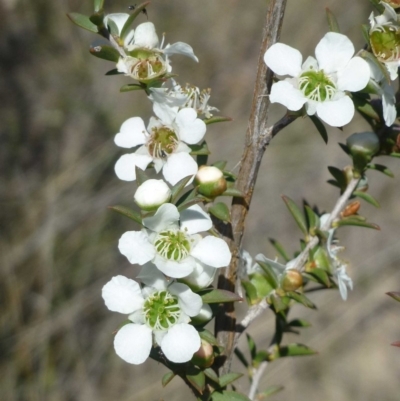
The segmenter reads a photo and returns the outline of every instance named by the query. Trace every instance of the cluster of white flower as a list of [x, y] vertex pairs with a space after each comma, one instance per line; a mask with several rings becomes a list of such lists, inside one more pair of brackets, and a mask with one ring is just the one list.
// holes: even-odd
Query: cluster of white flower
[[[142, 229], [138, 231], [128, 231], [121, 236], [118, 247], [121, 253], [126, 256], [130, 263], [143, 266], [138, 278], [142, 284], [120, 275], [112, 278], [104, 287], [102, 295], [109, 310], [128, 315], [128, 322], [115, 335], [114, 346], [117, 354], [128, 363], [137, 364], [143, 363], [149, 356], [153, 345], [158, 345], [168, 360], [177, 363], [188, 362], [201, 345], [199, 333], [190, 322], [198, 316], [210, 316], [210, 309], [195, 292], [210, 285], [218, 268], [227, 266], [231, 258], [229, 247], [222, 239], [210, 235], [203, 237], [200, 233], [212, 229], [211, 217], [197, 203], [181, 211], [171, 201], [172, 192], [165, 180], [149, 179], [139, 185], [134, 196], [135, 203], [142, 209]], [[162, 172], [164, 179], [173, 186], [186, 177], [190, 178], [186, 185], [192, 182], [199, 166], [190, 154], [191, 146], [203, 141], [206, 131], [206, 124], [198, 115], [208, 119], [215, 108], [208, 105], [209, 90], [203, 91], [191, 86], [183, 88], [172, 80], [172, 90], [166, 86], [171, 68], [169, 57], [173, 54], [182, 54], [198, 61], [190, 46], [181, 42], [164, 46], [160, 44], [154, 26], [151, 22], [142, 23], [121, 38], [124, 27], [129, 18], [129, 14], [110, 14], [104, 18], [104, 25], [117, 34], [109, 38], [120, 55], [117, 65], [117, 71], [133, 78], [146, 88], [148, 98], [152, 101], [155, 117], [151, 117], [147, 127], [141, 117], [132, 117], [124, 122], [115, 137], [115, 145], [125, 148], [134, 148], [134, 153], [121, 156], [115, 166], [116, 175], [123, 181], [136, 181], [136, 167], [143, 170], [153, 166], [156, 173]]]

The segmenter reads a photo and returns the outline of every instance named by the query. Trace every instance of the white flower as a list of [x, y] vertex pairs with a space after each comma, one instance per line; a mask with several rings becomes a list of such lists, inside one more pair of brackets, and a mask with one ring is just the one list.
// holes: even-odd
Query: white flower
[[400, 65], [400, 27], [397, 14], [393, 8], [388, 3], [381, 3], [385, 9], [384, 13], [375, 17], [373, 11], [370, 16], [369, 19], [371, 27], [370, 32], [370, 41], [372, 50], [377, 59], [385, 65], [390, 75], [391, 80], [395, 80], [398, 75], [398, 68]]
[[367, 60], [371, 71], [371, 82], [376, 92], [382, 97], [382, 101], [383, 115], [385, 122], [386, 126], [390, 127], [394, 122], [397, 116], [395, 91], [393, 87], [387, 80], [382, 72], [376, 64], [371, 61]]
[[[103, 20], [104, 25], [108, 28], [111, 20], [115, 25], [117, 29], [116, 35], [117, 33], [119, 37], [120, 35], [124, 26], [128, 19], [130, 15], [126, 13], [113, 13], [105, 16]], [[133, 29], [129, 31], [129, 32], [125, 38], [123, 44], [124, 47], [129, 45], [129, 44], [133, 39], [134, 34], [134, 30]]]
[[113, 277], [103, 288], [102, 296], [109, 310], [129, 315], [130, 323], [124, 325], [117, 333], [114, 340], [114, 347], [117, 355], [127, 362], [133, 364], [142, 364], [148, 357], [154, 342], [160, 346], [167, 359], [176, 363], [188, 362], [200, 347], [200, 336], [194, 327], [188, 324], [193, 316], [198, 315], [203, 304], [200, 296], [192, 292], [186, 285], [179, 283], [168, 284], [164, 277], [155, 269], [148, 269], [152, 273], [141, 277], [142, 282], [147, 284], [142, 290], [137, 282], [122, 276]]
[[186, 176], [195, 175], [198, 169], [197, 164], [189, 154], [191, 150], [188, 145], [196, 144], [203, 139], [206, 132], [206, 125], [202, 120], [197, 118], [196, 110], [189, 108], [184, 108], [178, 111], [170, 108], [168, 113], [158, 114], [159, 119], [152, 117], [146, 130], [143, 120], [139, 117], [130, 118], [123, 123], [119, 132], [115, 137], [115, 142], [119, 147], [130, 148], [141, 146], [133, 153], [122, 156], [115, 165], [115, 170], [118, 178], [128, 181], [136, 180], [135, 165], [144, 170], [152, 161], [157, 172], [162, 169], [164, 177], [172, 186]]
[[369, 80], [370, 74], [368, 64], [360, 57], [352, 57], [354, 53], [354, 46], [346, 36], [335, 32], [329, 32], [321, 40], [315, 49], [316, 59], [310, 56], [302, 65], [302, 54], [297, 50], [280, 42], [271, 46], [264, 55], [264, 60], [268, 67], [278, 75], [287, 75], [291, 77], [273, 84], [270, 95], [270, 101], [280, 103], [294, 111], [300, 110], [305, 105], [307, 113], [311, 115], [317, 114], [321, 119], [331, 126], [340, 127], [350, 122], [354, 115], [354, 105], [351, 99], [344, 91], [350, 91], [354, 92], [364, 89]]
[[120, 239], [118, 247], [121, 253], [126, 256], [130, 263], [142, 265], [149, 262], [154, 263], [161, 272], [170, 277], [181, 278], [188, 276], [196, 269], [197, 264], [203, 265], [204, 270], [207, 266], [214, 269], [229, 265], [231, 255], [228, 245], [221, 239], [212, 236], [202, 237], [197, 233], [209, 230], [212, 226], [212, 222], [209, 216], [197, 204], [179, 213], [175, 205], [169, 204], [163, 204], [157, 211], [154, 216], [143, 219], [144, 228], [140, 231], [130, 231], [123, 234]]
[[149, 211], [156, 209], [163, 204], [169, 201], [171, 197], [171, 191], [168, 186], [163, 180], [151, 179], [147, 180], [138, 187], [135, 193], [134, 198], [135, 202], [144, 210]]

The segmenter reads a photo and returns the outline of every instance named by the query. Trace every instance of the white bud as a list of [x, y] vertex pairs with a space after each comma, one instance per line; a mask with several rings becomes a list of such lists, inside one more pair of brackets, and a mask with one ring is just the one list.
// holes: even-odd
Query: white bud
[[163, 180], [150, 179], [147, 180], [137, 188], [134, 198], [135, 201], [140, 208], [146, 211], [150, 211], [155, 210], [160, 206], [165, 203], [169, 201], [171, 197], [171, 191], [168, 186]]
[[213, 198], [220, 195], [225, 192], [227, 188], [227, 184], [225, 179], [221, 170], [216, 167], [212, 166], [201, 166], [196, 174], [195, 181], [198, 186], [199, 193], [208, 197]]

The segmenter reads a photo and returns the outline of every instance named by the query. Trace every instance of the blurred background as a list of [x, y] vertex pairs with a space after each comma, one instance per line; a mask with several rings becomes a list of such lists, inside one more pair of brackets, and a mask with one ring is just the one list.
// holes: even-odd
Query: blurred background
[[[113, 138], [124, 120], [133, 116], [142, 116], [146, 122], [151, 114], [150, 104], [141, 92], [119, 93], [119, 87], [130, 81], [125, 77], [104, 77], [113, 64], [92, 57], [87, 50], [96, 36], [75, 26], [65, 17], [68, 12], [92, 13], [92, 1], [0, 0], [0, 180], [1, 267], [0, 274], [1, 325], [0, 360], [0, 399], [6, 401], [111, 401], [191, 400], [191, 394], [177, 378], [164, 389], [160, 386], [164, 368], [151, 360], [140, 366], [128, 365], [116, 356], [112, 347], [113, 333], [121, 322], [121, 316], [106, 310], [101, 297], [101, 287], [115, 274], [134, 276], [135, 270], [118, 251], [117, 242], [123, 232], [137, 228], [134, 223], [107, 210], [107, 206], [118, 204], [131, 206], [135, 185], [117, 180], [112, 167], [123, 151], [114, 146]], [[277, 401], [291, 400], [302, 401], [399, 401], [400, 351], [388, 344], [400, 338], [400, 305], [388, 297], [384, 292], [400, 290], [400, 205], [399, 198], [400, 162], [383, 159], [396, 175], [394, 180], [375, 172], [370, 173], [370, 193], [381, 201], [381, 209], [363, 203], [361, 212], [383, 228], [381, 232], [356, 228], [343, 228], [339, 233], [355, 286], [345, 303], [337, 291], [328, 291], [311, 296], [320, 309], [313, 312], [296, 306], [292, 316], [307, 318], [314, 326], [303, 330], [302, 336], [287, 335], [286, 342], [302, 342], [318, 350], [318, 356], [276, 361], [268, 367], [261, 386], [284, 385], [285, 390], [272, 398]], [[209, 161], [229, 160], [228, 167], [237, 173], [251, 104], [258, 54], [267, 5], [265, 0], [154, 0], [147, 12], [160, 33], [165, 32], [168, 42], [185, 41], [193, 46], [200, 63], [178, 56], [172, 58], [179, 82], [213, 88], [211, 103], [235, 121], [209, 126], [207, 141], [213, 153]], [[273, 259], [275, 253], [267, 239], [271, 237], [278, 239], [293, 253], [297, 248], [300, 234], [280, 197], [283, 193], [300, 203], [303, 198], [325, 210], [331, 209], [339, 193], [325, 182], [329, 177], [326, 165], [343, 168], [349, 161], [338, 146], [349, 134], [368, 128], [361, 118], [357, 118], [342, 131], [329, 127], [329, 144], [325, 145], [309, 120], [297, 121], [278, 135], [267, 148], [247, 224], [245, 248], [254, 255], [260, 251]], [[364, 45], [360, 28], [372, 11], [369, 1], [297, 0], [288, 2], [281, 41], [301, 50], [304, 55], [313, 54], [315, 46], [326, 31], [325, 7], [330, 7], [337, 17], [343, 33], [349, 36], [357, 49]], [[268, 312], [249, 330], [262, 347], [268, 344], [273, 327], [273, 314]], [[129, 0], [106, 1], [106, 12], [128, 12]], [[274, 104], [271, 123], [284, 114], [284, 108]], [[247, 392], [248, 383], [242, 378], [237, 389]], [[144, 22], [147, 18], [141, 14], [137, 21]]]

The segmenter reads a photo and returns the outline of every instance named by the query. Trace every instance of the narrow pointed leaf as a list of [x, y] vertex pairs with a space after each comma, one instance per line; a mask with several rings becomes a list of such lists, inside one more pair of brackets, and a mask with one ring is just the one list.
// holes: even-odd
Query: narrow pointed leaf
[[315, 304], [303, 294], [291, 291], [292, 292], [286, 292], [286, 296], [307, 307], [313, 309], [317, 309]]
[[386, 294], [388, 295], [397, 301], [400, 302], [400, 292], [387, 292]]
[[258, 303], [259, 303], [260, 299], [257, 293], [257, 291], [255, 287], [250, 281], [246, 280], [241, 280], [241, 283], [245, 291], [247, 300], [249, 305], [254, 305]]
[[346, 188], [347, 184], [345, 173], [341, 170], [333, 166], [328, 166], [328, 169], [330, 173], [335, 179], [340, 187], [341, 188]]
[[392, 178], [394, 177], [394, 175], [392, 171], [385, 166], [384, 165], [376, 164], [370, 164], [366, 167], [368, 167], [368, 169], [375, 170], [380, 172]]
[[194, 156], [203, 155], [208, 155], [212, 152], [210, 152], [208, 147], [206, 141], [204, 141], [200, 144], [196, 145], [191, 145], [189, 146], [191, 150], [190, 154]]
[[104, 4], [104, 0], [94, 0], [94, 11], [97, 12], [103, 9]]
[[357, 219], [356, 217], [362, 217], [360, 216], [351, 216], [344, 218], [334, 224], [338, 227], [347, 226], [355, 226], [369, 228], [377, 230], [380, 230], [380, 228], [377, 224], [371, 223], [366, 222], [361, 219]]
[[204, 372], [194, 367], [193, 371], [190, 371], [190, 374], [186, 374], [187, 379], [200, 394], [202, 394], [205, 388], [205, 381], [206, 381]]
[[100, 12], [96, 12], [89, 17], [90, 21], [95, 25], [99, 27], [100, 27], [104, 26], [103, 22], [104, 18], [104, 12], [102, 11], [98, 11]]
[[257, 399], [258, 401], [262, 401], [271, 396], [276, 394], [284, 389], [284, 387], [282, 386], [271, 386], [266, 389], [266, 390], [261, 392], [257, 394]]
[[240, 393], [233, 391], [226, 390], [226, 391], [212, 393], [211, 398], [212, 401], [251, 401], [248, 397]]
[[304, 206], [306, 213], [308, 225], [309, 230], [315, 228], [319, 226], [319, 218], [311, 208], [307, 205]]
[[400, 158], [400, 153], [398, 153], [394, 152], [389, 155], [389, 156], [397, 158]]
[[180, 195], [181, 192], [185, 187], [192, 177], [191, 176], [187, 176], [182, 179], [176, 184], [171, 188], [171, 203], [175, 203], [175, 202]]
[[125, 84], [127, 85], [123, 85], [120, 89], [121, 94], [122, 93], [139, 90], [144, 90], [145, 88], [145, 87], [139, 84]]
[[284, 260], [286, 262], [290, 261], [290, 259], [283, 247], [278, 241], [272, 238], [269, 238], [269, 241], [271, 244], [279, 254]]
[[250, 335], [246, 333], [247, 342], [249, 350], [252, 359], [253, 361], [257, 353], [257, 350], [256, 345], [253, 339]]
[[227, 161], [219, 161], [214, 163], [213, 162], [212, 166], [216, 167], [222, 171], [226, 167]]
[[[180, 197], [176, 203], [176, 206], [178, 206], [197, 197], [198, 195], [197, 189], [195, 188], [192, 189], [186, 192], [181, 196]], [[192, 178], [191, 176], [188, 177]]]
[[275, 289], [277, 288], [279, 284], [279, 280], [277, 275], [272, 267], [268, 264], [261, 261], [257, 261], [257, 262], [262, 269], [265, 274], [267, 280], [271, 286], [271, 287]]
[[305, 219], [302, 213], [298, 207], [293, 200], [286, 196], [282, 196], [282, 198], [286, 205], [288, 209], [292, 215], [303, 234], [307, 236], [308, 232]]
[[370, 119], [380, 122], [380, 117], [378, 113], [365, 98], [358, 96], [355, 93], [352, 98], [356, 109], [362, 116], [367, 117], [367, 122]]
[[113, 69], [109, 71], [104, 75], [109, 76], [116, 75], [120, 75], [123, 74], [116, 69]]
[[385, 9], [384, 8], [380, 1], [381, 0], [370, 0], [370, 1], [372, 4], [376, 9], [379, 13], [383, 13]]
[[98, 46], [93, 46], [89, 48], [90, 53], [96, 57], [106, 60], [114, 62], [118, 62], [119, 58], [119, 53], [116, 49], [111, 46], [107, 45], [100, 45]]
[[243, 365], [247, 368], [249, 365], [249, 363], [246, 358], [242, 352], [239, 348], [235, 348], [234, 352], [236, 356]]
[[213, 204], [207, 211], [220, 220], [224, 222], [230, 222], [230, 211], [228, 207], [225, 203], [221, 202], [220, 202]]
[[131, 219], [142, 225], [142, 220], [140, 214], [134, 210], [131, 209], [127, 207], [121, 206], [111, 206], [108, 208]]
[[135, 166], [136, 178], [137, 185], [139, 186], [149, 179], [149, 177], [145, 174], [144, 170], [140, 169], [139, 167]]
[[369, 194], [361, 191], [355, 191], [354, 193], [353, 191], [353, 195], [358, 197], [364, 200], [374, 206], [378, 208], [380, 207], [380, 205], [378, 201], [373, 197]]
[[209, 368], [208, 368], [204, 370], [205, 375], [211, 380], [215, 383], [219, 385], [219, 378], [213, 369]]
[[84, 29], [94, 33], [98, 33], [98, 29], [96, 25], [95, 25], [90, 21], [89, 17], [82, 14], [77, 13], [73, 12], [74, 13], [68, 13], [67, 16], [74, 24]]
[[233, 119], [229, 117], [219, 116], [214, 116], [210, 118], [204, 120], [205, 124], [209, 125], [210, 124], [221, 122], [233, 121], [231, 120]]
[[287, 309], [287, 305], [283, 302], [282, 298], [276, 294], [272, 294], [270, 298], [273, 306], [276, 313], [278, 313]]
[[346, 147], [348, 146], [342, 143], [338, 143], [338, 144], [344, 152], [348, 155], [350, 155], [350, 152], [348, 147]]
[[319, 118], [314, 115], [315, 116], [309, 116], [314, 125], [318, 131], [320, 135], [326, 144], [328, 143], [328, 136], [327, 131], [325, 127]]
[[242, 192], [235, 188], [231, 187], [232, 188], [227, 188], [227, 190], [220, 196], [228, 196], [244, 198], [244, 194]]
[[130, 30], [130, 28], [133, 22], [136, 18], [146, 7], [146, 6], [150, 4], [150, 2], [149, 1], [136, 6], [133, 12], [129, 17], [125, 23], [124, 26], [121, 31], [120, 37], [124, 40]]
[[310, 278], [312, 281], [323, 284], [326, 287], [331, 287], [331, 281], [330, 281], [328, 273], [324, 270], [319, 268], [315, 268], [308, 272], [307, 271], [306, 277]]
[[203, 303], [208, 303], [206, 304], [215, 303], [221, 303], [232, 302], [243, 301], [243, 299], [238, 295], [232, 292], [226, 290], [216, 289], [204, 289], [206, 290], [202, 290], [198, 293], [202, 298]]
[[288, 321], [288, 325], [292, 327], [303, 327], [301, 328], [311, 327], [311, 324], [307, 321], [303, 319], [295, 319], [289, 322]]
[[340, 33], [340, 29], [336, 18], [329, 8], [326, 8], [326, 14], [329, 28], [331, 32], [333, 32]]
[[187, 200], [179, 205], [178, 207], [178, 211], [180, 211], [180, 212], [196, 204], [198, 204], [204, 202], [206, 198], [205, 198], [201, 196], [196, 196], [196, 197], [189, 200]]
[[167, 372], [162, 378], [162, 386], [165, 387], [170, 383], [175, 376], [175, 373], [173, 372]]
[[286, 357], [301, 356], [314, 355], [318, 353], [318, 352], [305, 345], [296, 343], [292, 343], [285, 346], [280, 346], [279, 349], [279, 357]]
[[230, 384], [238, 379], [244, 375], [241, 373], [236, 373], [230, 372], [232, 373], [228, 373], [220, 377], [219, 383], [222, 388], [223, 388]]
[[365, 24], [362, 24], [361, 27], [363, 37], [368, 46], [370, 45], [370, 41], [369, 32], [370, 28], [369, 25]]
[[340, 189], [342, 189], [342, 188], [336, 180], [327, 180], [327, 184], [328, 183], [331, 185]]
[[213, 345], [218, 346], [218, 342], [214, 335], [208, 330], [203, 328], [204, 329], [199, 330], [199, 332], [200, 338], [206, 341], [210, 344]]

